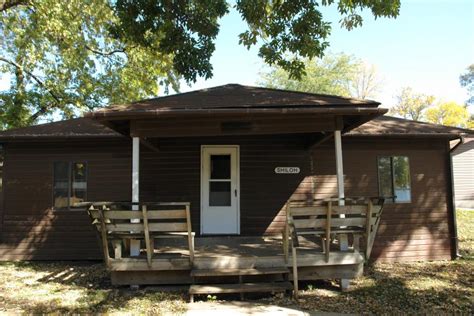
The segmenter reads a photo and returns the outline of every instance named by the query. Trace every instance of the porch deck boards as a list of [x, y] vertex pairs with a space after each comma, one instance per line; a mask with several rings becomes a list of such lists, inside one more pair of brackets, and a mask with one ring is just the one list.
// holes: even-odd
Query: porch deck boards
[[[233, 236], [225, 237], [219, 236], [217, 237], [198, 237], [195, 241], [195, 247], [194, 268], [205, 269], [251, 269], [256, 268], [291, 267], [292, 259], [285, 263], [281, 237], [241, 237]], [[186, 248], [184, 241], [176, 240], [155, 240], [155, 248], [151, 266], [148, 266], [144, 251], [139, 257], [126, 257], [119, 259], [111, 259], [110, 264], [111, 271], [187, 270], [192, 268], [189, 258], [189, 252]], [[363, 256], [356, 251], [352, 252], [331, 252], [328, 262], [318, 242], [307, 237], [300, 237], [300, 247], [297, 256], [298, 267], [345, 265], [351, 265], [363, 262]]]

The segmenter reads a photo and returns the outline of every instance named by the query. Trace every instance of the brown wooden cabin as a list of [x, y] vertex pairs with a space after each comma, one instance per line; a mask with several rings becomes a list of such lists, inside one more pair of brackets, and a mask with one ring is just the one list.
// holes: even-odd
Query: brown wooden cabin
[[[0, 260], [95, 260], [103, 258], [105, 245], [114, 284], [189, 283], [193, 277], [206, 276], [206, 272], [192, 272], [193, 264], [208, 272], [208, 276], [238, 276], [242, 282], [242, 268], [249, 274], [276, 274], [292, 266], [291, 254], [284, 253], [282, 235], [289, 223], [286, 211], [290, 202], [303, 203], [316, 212], [307, 219], [312, 223], [328, 223], [325, 211], [330, 201], [334, 210], [350, 210], [348, 197], [359, 197], [359, 207], [366, 207], [369, 200], [384, 198], [383, 210], [369, 258], [364, 257], [364, 250], [357, 251], [356, 238], [345, 233], [329, 233], [324, 225], [314, 239], [302, 237], [298, 258], [299, 279], [351, 278], [361, 273], [363, 263], [368, 260], [389, 261], [441, 260], [454, 258], [457, 252], [449, 144], [470, 131], [384, 116], [386, 111], [373, 101], [245, 86], [231, 84], [223, 86], [103, 108], [80, 118], [0, 132], [3, 151], [2, 183], [0, 217]], [[138, 220], [103, 218], [104, 228], [101, 232], [99, 216], [112, 214], [114, 204], [139, 214], [145, 204], [150, 210], [158, 204], [189, 205], [189, 222], [194, 242], [194, 257], [191, 261], [186, 238], [154, 238], [160, 226], [149, 219], [148, 239], [132, 236], [122, 243], [100, 233], [113, 230], [115, 219], [129, 232], [144, 233], [144, 219], [141, 214]], [[91, 225], [88, 208], [94, 211], [97, 226]], [[208, 288], [196, 288], [195, 294], [212, 291]], [[346, 227], [336, 215], [339, 228]]]

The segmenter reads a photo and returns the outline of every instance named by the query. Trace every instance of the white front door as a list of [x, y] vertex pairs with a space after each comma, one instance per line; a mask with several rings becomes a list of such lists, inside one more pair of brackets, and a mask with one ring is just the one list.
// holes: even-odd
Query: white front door
[[235, 145], [218, 146], [204, 145], [201, 148], [201, 234], [240, 234], [239, 202], [239, 147]]

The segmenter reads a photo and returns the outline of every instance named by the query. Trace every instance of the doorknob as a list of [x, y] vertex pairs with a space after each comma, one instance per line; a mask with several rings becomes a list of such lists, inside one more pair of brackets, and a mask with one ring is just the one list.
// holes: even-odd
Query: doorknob
[[237, 196], [237, 189], [234, 190], [235, 196], [236, 198]]

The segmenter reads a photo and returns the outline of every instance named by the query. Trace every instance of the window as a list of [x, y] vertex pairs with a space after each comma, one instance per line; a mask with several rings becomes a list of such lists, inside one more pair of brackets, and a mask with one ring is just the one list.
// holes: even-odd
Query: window
[[54, 208], [59, 209], [70, 209], [75, 208], [74, 204], [86, 201], [87, 183], [87, 167], [85, 163], [81, 162], [54, 162], [54, 169], [53, 198]]
[[411, 194], [410, 173], [408, 156], [387, 156], [378, 158], [378, 168], [379, 190], [379, 194], [387, 199], [387, 202], [398, 203], [411, 202]]
[[210, 176], [209, 195], [209, 206], [231, 206], [231, 155], [210, 155], [210, 168], [211, 172]]

